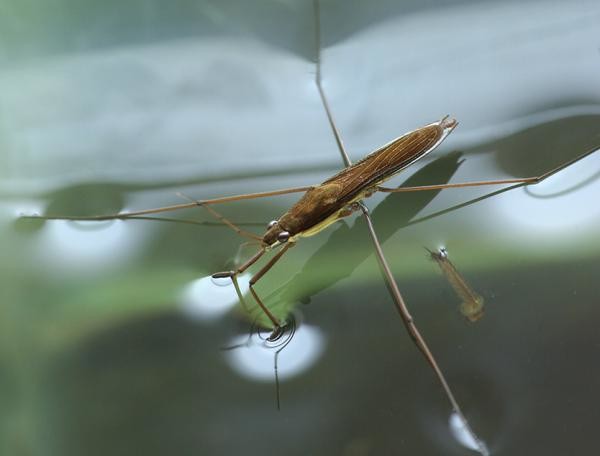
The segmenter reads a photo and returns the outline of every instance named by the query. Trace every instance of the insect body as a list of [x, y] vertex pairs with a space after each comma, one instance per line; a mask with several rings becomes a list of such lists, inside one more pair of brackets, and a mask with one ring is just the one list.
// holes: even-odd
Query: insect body
[[368, 155], [351, 166], [344, 169], [321, 184], [308, 190], [297, 203], [278, 220], [270, 223], [269, 227], [262, 240], [265, 248], [272, 248], [286, 242], [294, 242], [297, 238], [311, 236], [326, 228], [337, 220], [348, 215], [357, 210], [359, 201], [370, 196], [377, 191], [379, 185], [436, 148], [457, 125], [457, 120], [446, 117], [439, 121], [407, 133]]
[[[446, 117], [439, 121], [408, 133], [377, 150], [317, 186], [302, 187], [200, 200], [176, 205], [116, 214], [83, 217], [63, 216], [34, 216], [30, 218], [81, 220], [99, 220], [145, 218], [149, 215], [198, 206], [205, 208], [209, 213], [241, 235], [260, 242], [260, 248], [251, 258], [235, 270], [216, 273], [213, 277], [230, 277], [240, 300], [244, 305], [244, 300], [236, 277], [253, 265], [269, 250], [279, 249], [273, 256], [249, 281], [249, 289], [260, 308], [272, 324], [273, 329], [268, 341], [279, 340], [286, 330], [286, 322], [278, 319], [264, 304], [254, 289], [255, 285], [300, 238], [314, 235], [341, 218], [347, 216], [359, 208], [366, 212], [360, 201], [378, 191], [389, 192], [398, 192], [495, 185], [510, 185], [495, 193], [526, 185], [536, 184], [596, 151], [596, 147], [540, 175], [522, 178], [433, 185], [417, 187], [386, 188], [379, 186], [386, 180], [435, 149], [457, 125], [456, 120]], [[277, 220], [269, 223], [266, 231], [262, 237], [243, 230], [217, 212], [212, 206], [221, 203], [293, 193], [305, 192], [299, 201]], [[435, 373], [455, 413], [473, 438], [480, 453], [484, 455], [489, 454], [484, 444], [470, 428], [440, 368], [416, 326], [400, 294], [385, 260], [368, 215], [367, 223], [372, 233], [377, 254], [390, 286], [399, 313], [413, 340]], [[473, 309], [463, 309], [477, 319], [477, 300]]]
[[[281, 336], [286, 322], [280, 322], [264, 304], [253, 287], [256, 283], [283, 255], [299, 238], [315, 235], [339, 219], [349, 215], [360, 207], [360, 201], [378, 191], [379, 185], [436, 148], [457, 125], [457, 121], [447, 116], [441, 120], [405, 134], [363, 158], [317, 186], [310, 187], [297, 203], [277, 220], [270, 222], [267, 231], [261, 239], [261, 249], [245, 263], [235, 270], [217, 273], [212, 276], [218, 278], [231, 277], [240, 301], [245, 302], [235, 277], [257, 261], [268, 251], [283, 245], [280, 251], [259, 271], [249, 280], [249, 288], [255, 300], [273, 325], [273, 331], [269, 339], [274, 340]], [[215, 211], [207, 206], [210, 212], [233, 228], [241, 231]], [[197, 205], [206, 206], [207, 202], [197, 201]]]

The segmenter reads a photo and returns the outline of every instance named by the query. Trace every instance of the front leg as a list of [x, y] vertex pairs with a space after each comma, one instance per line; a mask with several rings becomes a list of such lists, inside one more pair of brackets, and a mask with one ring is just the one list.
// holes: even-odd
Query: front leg
[[289, 249], [296, 244], [293, 242], [287, 242], [281, 250], [269, 260], [270, 261], [249, 280], [249, 288], [255, 300], [263, 312], [273, 324], [273, 330], [271, 334], [267, 339], [267, 341], [272, 342], [277, 340], [282, 336], [285, 331], [286, 323], [281, 323], [264, 304], [254, 289], [254, 286], [273, 266], [285, 253]]

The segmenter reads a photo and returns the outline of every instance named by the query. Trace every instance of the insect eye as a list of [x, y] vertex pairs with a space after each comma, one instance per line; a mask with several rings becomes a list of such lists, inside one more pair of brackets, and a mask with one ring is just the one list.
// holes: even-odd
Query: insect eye
[[284, 243], [288, 241], [290, 237], [290, 233], [286, 231], [283, 231], [278, 234], [277, 238], [280, 243]]
[[272, 220], [274, 221], [269, 222], [267, 226], [268, 230], [269, 229], [277, 225], [278, 223], [278, 221], [276, 220]]

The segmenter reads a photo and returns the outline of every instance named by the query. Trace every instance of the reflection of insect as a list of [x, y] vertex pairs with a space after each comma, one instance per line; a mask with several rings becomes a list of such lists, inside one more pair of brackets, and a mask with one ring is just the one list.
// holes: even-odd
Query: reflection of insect
[[[380, 187], [382, 182], [431, 151], [456, 127], [456, 121], [447, 118], [404, 135], [351, 166], [346, 155], [321, 85], [318, 17], [317, 13], [317, 64], [316, 83], [339, 146], [348, 167], [336, 175], [317, 186], [288, 189], [205, 200], [148, 210], [94, 217], [57, 217], [68, 219], [104, 220], [131, 218], [196, 206], [203, 206], [214, 216], [241, 235], [259, 241], [261, 246], [257, 253], [235, 270], [218, 273], [214, 277], [230, 277], [241, 298], [236, 276], [258, 262], [269, 250], [279, 250], [250, 280], [251, 293], [272, 325], [273, 331], [269, 339], [276, 340], [282, 335], [287, 324], [275, 316], [263, 303], [253, 287], [301, 237], [313, 235], [324, 229], [336, 220], [362, 209], [370, 223], [366, 210], [360, 201], [378, 191], [388, 192], [426, 190], [483, 185], [509, 184], [518, 186], [536, 183], [561, 170], [592, 152], [586, 153], [544, 174], [527, 178], [457, 184], [445, 184], [414, 188], [391, 189]], [[215, 211], [212, 206], [219, 203], [286, 194], [295, 192], [306, 192], [292, 208], [276, 221], [270, 223], [266, 233], [261, 237], [240, 228]], [[396, 304], [411, 336], [434, 370], [449, 398], [456, 413], [462, 415], [442, 373], [416, 326], [403, 301], [390, 273], [378, 243], [374, 237], [378, 256], [391, 287]]]
[[482, 296], [475, 292], [469, 285], [464, 278], [458, 271], [454, 265], [449, 259], [447, 250], [441, 247], [438, 251], [433, 251], [426, 249], [429, 253], [431, 259], [437, 263], [445, 277], [462, 301], [459, 308], [461, 312], [466, 318], [472, 322], [479, 320], [484, 314], [483, 308], [484, 304], [484, 300]]

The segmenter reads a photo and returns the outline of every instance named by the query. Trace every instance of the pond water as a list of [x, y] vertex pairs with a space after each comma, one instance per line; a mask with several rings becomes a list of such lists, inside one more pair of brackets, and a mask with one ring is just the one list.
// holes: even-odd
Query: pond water
[[[0, 16], [0, 66], [0, 239], [2, 243], [0, 325], [0, 447], [5, 455], [210, 454], [369, 455], [373, 454], [476, 455], [452, 430], [451, 406], [428, 365], [408, 337], [379, 270], [364, 219], [353, 216], [314, 237], [301, 240], [255, 287], [275, 315], [295, 318], [294, 337], [270, 344], [256, 317], [247, 318], [229, 281], [209, 277], [253, 255], [254, 247], [198, 208], [162, 215], [181, 220], [47, 221], [21, 219], [19, 215], [91, 215], [185, 203], [177, 193], [204, 198], [315, 184], [340, 170], [342, 163], [314, 85], [314, 17], [312, 1], [216, 2], [80, 2], [78, 8], [54, 1], [56, 9], [4, 0], [7, 14]], [[374, 195], [367, 203], [386, 256], [404, 298], [472, 426], [494, 454], [589, 454], [597, 450], [599, 366], [600, 220], [600, 154], [596, 152], [536, 186], [491, 194], [500, 187]], [[322, 1], [323, 84], [350, 155], [354, 161], [399, 135], [450, 114], [461, 124], [435, 152], [390, 182], [391, 187], [531, 176], [547, 171], [600, 144], [599, 5], [595, 2], [444, 2], [440, 5], [384, 1], [368, 2]], [[258, 234], [298, 198], [297, 194], [219, 205], [225, 216]], [[460, 315], [460, 300], [425, 251], [446, 247], [452, 262], [485, 303], [483, 317], [473, 324]], [[239, 281], [256, 316], [245, 274]], [[275, 388], [275, 356], [280, 389]]]

